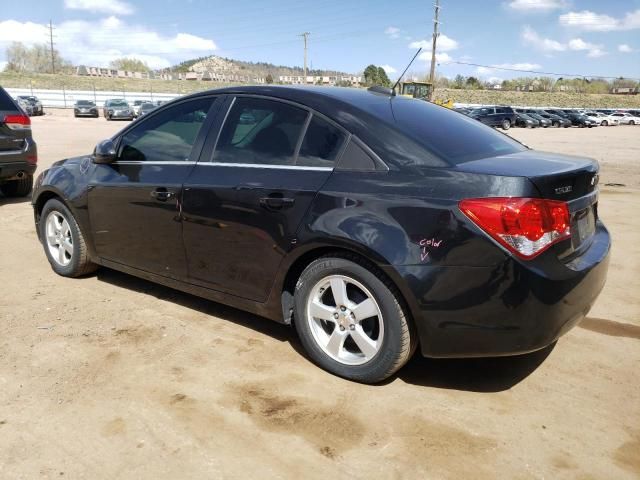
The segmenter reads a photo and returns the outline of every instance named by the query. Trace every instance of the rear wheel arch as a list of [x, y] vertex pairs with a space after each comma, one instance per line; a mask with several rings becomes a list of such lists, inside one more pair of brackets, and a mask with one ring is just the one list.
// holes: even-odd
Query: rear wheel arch
[[280, 289], [283, 317], [286, 324], [293, 324], [293, 299], [297, 282], [306, 267], [316, 260], [323, 257], [333, 257], [346, 259], [358, 264], [370, 271], [383, 281], [385, 285], [395, 293], [413, 328], [416, 328], [414, 314], [416, 306], [412, 305], [406, 292], [401, 287], [399, 278], [393, 278], [364, 255], [351, 249], [344, 247], [327, 246], [325, 247], [318, 247], [306, 252], [295, 259], [288, 268]]

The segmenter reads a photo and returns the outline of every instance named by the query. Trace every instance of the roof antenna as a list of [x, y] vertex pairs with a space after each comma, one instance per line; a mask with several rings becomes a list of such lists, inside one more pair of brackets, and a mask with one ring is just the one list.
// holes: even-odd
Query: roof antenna
[[409, 69], [416, 58], [420, 53], [422, 50], [422, 48], [419, 48], [405, 69], [402, 73], [398, 78], [396, 82], [393, 86], [392, 89], [392, 93], [395, 97], [396, 92], [395, 90], [397, 86], [400, 82], [407, 71]]

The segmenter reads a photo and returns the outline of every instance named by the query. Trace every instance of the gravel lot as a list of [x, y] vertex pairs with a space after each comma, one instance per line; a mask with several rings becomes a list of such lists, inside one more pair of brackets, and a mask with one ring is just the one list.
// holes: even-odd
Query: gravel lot
[[[0, 280], [3, 290], [0, 306], [0, 478], [151, 478], [525, 478], [638, 478], [640, 474], [640, 311], [640, 231], [637, 211], [640, 207], [640, 125], [590, 129], [512, 130], [508, 133], [537, 149], [592, 156], [602, 162], [600, 214], [611, 230], [615, 241], [608, 283], [589, 317], [551, 348], [531, 355], [511, 358], [468, 360], [429, 360], [418, 357], [383, 386], [362, 386], [333, 377], [311, 364], [302, 353], [294, 332], [287, 327], [106, 269], [88, 278], [72, 280], [56, 276], [50, 269], [35, 235], [30, 202], [0, 199]], [[94, 144], [125, 125], [100, 119], [75, 119], [56, 113], [32, 120], [42, 168], [63, 157], [90, 152]], [[605, 183], [621, 183], [626, 187], [606, 187]]]

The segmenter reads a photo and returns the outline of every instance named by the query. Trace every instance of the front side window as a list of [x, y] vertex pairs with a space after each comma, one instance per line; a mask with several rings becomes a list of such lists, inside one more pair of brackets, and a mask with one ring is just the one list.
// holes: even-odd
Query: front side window
[[294, 165], [296, 149], [308, 116], [308, 111], [282, 102], [259, 98], [237, 97], [229, 112], [227, 118], [220, 134], [214, 155], [214, 162], [238, 164], [281, 165]]
[[181, 103], [148, 118], [126, 133], [121, 140], [119, 150], [119, 159], [130, 161], [175, 162], [188, 161], [193, 146], [213, 101], [213, 98], [202, 98]]

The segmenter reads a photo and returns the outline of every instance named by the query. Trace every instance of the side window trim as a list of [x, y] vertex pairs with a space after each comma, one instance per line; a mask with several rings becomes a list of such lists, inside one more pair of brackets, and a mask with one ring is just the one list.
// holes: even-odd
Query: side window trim
[[116, 159], [112, 164], [118, 165], [121, 164], [162, 164], [166, 165], [173, 164], [181, 164], [188, 165], [196, 163], [197, 159], [200, 155], [201, 151], [204, 147], [204, 141], [214, 119], [224, 99], [223, 95], [218, 94], [216, 95], [208, 95], [192, 98], [186, 98], [180, 101], [156, 109], [139, 121], [141, 123], [133, 122], [125, 129], [111, 139], [114, 140], [116, 152], [120, 152], [121, 143], [123, 138], [132, 130], [142, 125], [154, 116], [168, 109], [191, 101], [205, 99], [212, 99], [211, 105], [207, 113], [207, 117], [196, 137], [188, 160], [177, 162], [155, 162], [123, 160]]
[[[349, 135], [343, 146], [341, 151], [335, 162], [335, 170], [344, 171], [373, 172], [382, 172], [386, 173], [390, 170], [387, 164], [367, 145], [359, 137], [354, 134], [349, 134]], [[348, 147], [349, 143], [353, 141], [357, 145], [368, 155], [369, 155], [376, 165], [375, 170], [355, 170], [342, 167], [343, 156]]]

